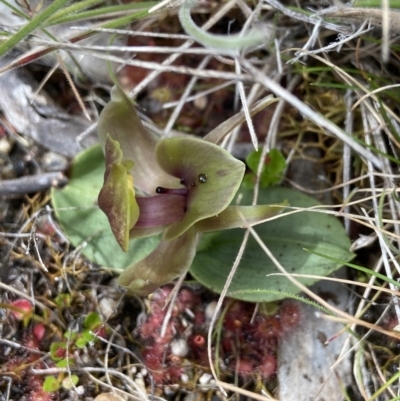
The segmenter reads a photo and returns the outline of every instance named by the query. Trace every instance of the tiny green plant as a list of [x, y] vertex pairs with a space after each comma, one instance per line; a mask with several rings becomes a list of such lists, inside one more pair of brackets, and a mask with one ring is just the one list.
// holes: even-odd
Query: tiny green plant
[[[272, 185], [277, 184], [281, 181], [281, 177], [286, 165], [286, 161], [281, 152], [277, 149], [272, 149], [267, 154], [264, 160], [260, 177], [260, 188], [266, 188]], [[251, 171], [244, 176], [243, 184], [246, 189], [250, 189], [254, 188], [258, 167], [262, 154], [262, 150], [261, 150], [251, 152], [246, 159], [246, 163]]]
[[[56, 367], [61, 368], [66, 368], [74, 365], [74, 353], [79, 351], [95, 341], [97, 336], [105, 336], [104, 326], [100, 315], [95, 312], [91, 312], [86, 317], [83, 324], [83, 330], [80, 332], [76, 332], [69, 329], [64, 333], [65, 341], [53, 342], [50, 347], [50, 357], [55, 363]], [[66, 377], [61, 373], [57, 378], [53, 376], [47, 376], [43, 384], [43, 390], [50, 392], [56, 391], [61, 387], [68, 389], [77, 384], [79, 380], [78, 376], [74, 375], [69, 375]]]

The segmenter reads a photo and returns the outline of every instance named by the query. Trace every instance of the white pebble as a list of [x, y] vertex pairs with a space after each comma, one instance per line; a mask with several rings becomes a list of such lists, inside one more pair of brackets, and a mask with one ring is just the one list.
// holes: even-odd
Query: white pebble
[[43, 155], [42, 160], [43, 166], [46, 171], [60, 171], [65, 170], [68, 164], [68, 161], [66, 157], [57, 153], [49, 151], [50, 152], [47, 152]]
[[0, 141], [0, 153], [7, 154], [10, 152], [12, 146], [11, 145], [10, 141], [5, 138], [1, 138]]
[[117, 301], [107, 297], [103, 297], [99, 302], [99, 308], [100, 312], [105, 320], [109, 319], [112, 314], [113, 314], [117, 306]]
[[170, 345], [172, 354], [177, 356], [184, 357], [188, 354], [189, 350], [189, 348], [186, 340], [182, 339], [176, 339], [172, 341]]
[[212, 375], [207, 373], [204, 373], [199, 379], [199, 384], [204, 385], [209, 383], [212, 378]]
[[77, 394], [80, 396], [84, 395], [85, 391], [85, 387], [82, 385], [80, 385], [75, 388]]
[[196, 98], [193, 102], [195, 107], [199, 110], [203, 111], [207, 106], [208, 104], [208, 100], [207, 96], [203, 96]]
[[213, 317], [216, 309], [217, 303], [216, 301], [212, 301], [206, 306], [205, 311], [205, 316], [207, 321], [210, 321]]

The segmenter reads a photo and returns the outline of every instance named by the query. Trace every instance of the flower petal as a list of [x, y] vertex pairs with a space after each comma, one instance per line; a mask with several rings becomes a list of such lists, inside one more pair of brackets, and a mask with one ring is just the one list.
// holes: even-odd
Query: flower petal
[[188, 191], [186, 202], [186, 214], [182, 220], [173, 224], [166, 232], [165, 239], [170, 240], [176, 238], [198, 221], [219, 214], [229, 205], [240, 185], [245, 171], [245, 165], [219, 146], [199, 139], [191, 138], [174, 137], [160, 140], [156, 147], [156, 157], [159, 164], [167, 173], [179, 179], [187, 187]]
[[185, 213], [186, 198], [182, 196], [166, 194], [164, 195], [158, 195], [150, 197], [137, 197], [136, 200], [140, 209], [140, 215], [135, 227], [146, 227], [165, 226], [180, 220], [184, 217]]
[[98, 197], [98, 203], [100, 208], [106, 215], [108, 219], [113, 233], [118, 243], [124, 251], [127, 251], [129, 240], [129, 231], [135, 224], [139, 217], [139, 208], [135, 198], [135, 194], [133, 186], [133, 180], [129, 173], [128, 169], [134, 164], [129, 161], [122, 161], [123, 155], [118, 142], [113, 140], [110, 136], [107, 136], [105, 149], [106, 165], [106, 169], [104, 177], [104, 183]]
[[159, 287], [175, 279], [188, 270], [194, 258], [196, 251], [197, 235], [196, 230], [193, 228], [186, 231], [182, 236], [170, 241], [163, 238], [157, 248], [146, 257], [134, 265], [127, 268], [118, 278], [118, 284], [126, 288], [129, 292], [140, 296], [144, 296], [153, 292]]

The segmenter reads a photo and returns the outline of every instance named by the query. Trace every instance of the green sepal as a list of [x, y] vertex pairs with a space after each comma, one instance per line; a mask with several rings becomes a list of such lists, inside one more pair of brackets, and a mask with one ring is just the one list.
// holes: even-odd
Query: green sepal
[[155, 291], [157, 288], [170, 282], [186, 272], [190, 266], [196, 253], [197, 233], [194, 227], [185, 232], [182, 236], [170, 241], [163, 238], [156, 249], [143, 259], [122, 272], [118, 279], [118, 284], [127, 289], [129, 293], [141, 296], [145, 296]]

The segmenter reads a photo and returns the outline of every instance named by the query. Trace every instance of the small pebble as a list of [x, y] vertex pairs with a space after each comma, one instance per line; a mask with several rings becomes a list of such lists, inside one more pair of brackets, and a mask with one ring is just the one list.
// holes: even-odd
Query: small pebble
[[50, 151], [45, 153], [42, 158], [42, 162], [43, 166], [44, 169], [49, 172], [53, 172], [62, 171], [66, 169], [68, 165], [68, 161], [66, 157], [57, 153], [53, 152]]
[[85, 393], [85, 387], [82, 385], [78, 385], [80, 386], [76, 386], [75, 391], [76, 389], [76, 393], [80, 396], [84, 395]]
[[199, 384], [203, 385], [207, 384], [211, 381], [212, 377], [212, 375], [207, 373], [205, 373], [201, 376], [200, 376], [199, 380]]
[[165, 386], [163, 390], [164, 394], [167, 398], [172, 397], [176, 392], [169, 387], [170, 386]]
[[1, 138], [0, 141], [0, 153], [2, 153], [6, 155], [11, 151], [12, 146], [10, 142], [7, 138]]
[[194, 106], [199, 110], [202, 111], [206, 108], [208, 104], [208, 100], [207, 96], [203, 96], [196, 98], [193, 102]]
[[206, 306], [205, 311], [205, 316], [207, 321], [210, 321], [213, 317], [216, 309], [217, 303], [216, 301], [212, 301]]
[[100, 312], [105, 320], [109, 319], [110, 317], [114, 312], [117, 306], [117, 301], [111, 298], [105, 297], [103, 297], [99, 302], [99, 308]]
[[172, 354], [177, 356], [184, 357], [188, 354], [189, 350], [189, 348], [186, 340], [182, 339], [176, 339], [172, 341], [170, 345]]

